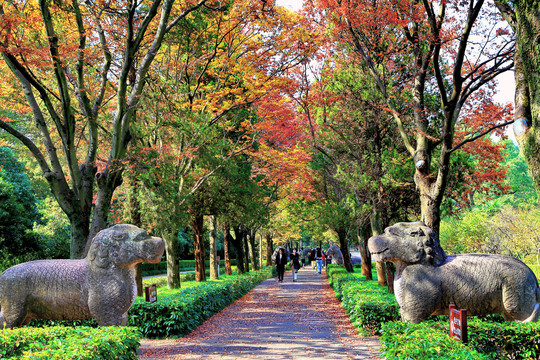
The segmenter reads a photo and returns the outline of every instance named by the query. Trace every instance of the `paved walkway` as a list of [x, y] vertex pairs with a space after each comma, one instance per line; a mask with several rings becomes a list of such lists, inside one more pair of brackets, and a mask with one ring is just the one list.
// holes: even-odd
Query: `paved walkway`
[[192, 333], [181, 339], [149, 340], [143, 339], [139, 353], [141, 358], [152, 359], [219, 359], [223, 360], [244, 359], [254, 360], [265, 359], [291, 359], [295, 360], [314, 359], [340, 360], [351, 359], [380, 359], [378, 338], [360, 337], [328, 284], [325, 274], [320, 275], [310, 268], [299, 270], [298, 282], [292, 282], [291, 272], [286, 273], [284, 282], [280, 283], [273, 279], [266, 280], [243, 297], [209, 319]]

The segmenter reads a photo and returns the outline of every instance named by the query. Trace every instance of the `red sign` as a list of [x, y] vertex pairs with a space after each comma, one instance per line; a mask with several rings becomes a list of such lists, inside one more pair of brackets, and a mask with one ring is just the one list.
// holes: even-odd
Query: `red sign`
[[467, 317], [465, 309], [457, 310], [454, 304], [450, 304], [449, 309], [450, 332], [450, 336], [465, 343], [468, 341], [467, 326]]
[[152, 303], [157, 301], [157, 288], [156, 284], [151, 285], [150, 287], [146, 286], [145, 289], [146, 301]]

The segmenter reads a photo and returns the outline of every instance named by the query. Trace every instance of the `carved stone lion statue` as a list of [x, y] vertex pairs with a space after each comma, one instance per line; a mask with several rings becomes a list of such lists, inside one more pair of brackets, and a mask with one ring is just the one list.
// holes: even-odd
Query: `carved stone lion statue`
[[161, 238], [151, 237], [144, 230], [132, 225], [120, 224], [101, 231], [93, 238], [86, 258], [78, 260], [40, 260], [19, 264], [4, 271], [0, 276], [0, 327], [10, 328], [25, 325], [32, 319], [71, 320], [95, 318], [100, 326], [123, 325], [127, 324], [127, 313], [136, 298], [135, 265], [141, 262], [159, 263], [164, 251], [164, 243]]
[[332, 255], [332, 264], [336, 264], [343, 265], [343, 256], [339, 246], [335, 245], [331, 245], [327, 250], [325, 254], [326, 254], [326, 256]]
[[394, 285], [395, 296], [400, 307], [402, 320], [417, 323], [432, 315], [448, 314], [450, 302], [455, 304], [457, 309], [467, 309], [468, 315], [484, 315], [496, 313], [502, 314], [506, 320], [515, 320], [523, 322], [537, 321], [540, 313], [539, 309], [540, 291], [537, 280], [533, 272], [522, 262], [509, 256], [482, 254], [464, 254], [447, 256], [441, 247], [434, 231], [420, 222], [398, 223], [385, 229], [384, 234], [370, 238], [367, 244], [374, 260], [380, 262], [393, 262], [396, 266]]

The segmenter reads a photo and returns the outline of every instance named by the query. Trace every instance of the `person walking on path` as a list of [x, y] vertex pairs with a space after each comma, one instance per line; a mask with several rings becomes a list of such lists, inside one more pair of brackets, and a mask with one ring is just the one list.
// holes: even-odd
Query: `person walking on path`
[[317, 270], [318, 274], [321, 274], [323, 265], [323, 252], [321, 248], [320, 247], [316, 249], [315, 260], [316, 258]]
[[283, 248], [280, 248], [277, 255], [276, 256], [276, 268], [278, 275], [278, 281], [282, 283], [283, 279], [286, 263], [287, 265], [287, 259], [285, 254], [284, 253]]
[[306, 255], [303, 248], [300, 249], [300, 253], [301, 267], [303, 268], [305, 264], [306, 256]]
[[296, 248], [293, 248], [293, 251], [290, 256], [293, 279], [293, 282], [296, 282], [298, 275], [298, 270], [300, 269], [300, 265], [299, 258], [300, 258], [299, 253], [298, 253]]

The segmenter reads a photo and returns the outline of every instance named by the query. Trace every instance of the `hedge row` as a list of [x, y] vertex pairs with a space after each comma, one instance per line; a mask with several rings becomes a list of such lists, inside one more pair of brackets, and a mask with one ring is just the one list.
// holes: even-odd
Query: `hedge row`
[[104, 327], [100, 328], [80, 327], [51, 327], [39, 328], [26, 327], [9, 330], [0, 331], [0, 359], [78, 359], [82, 360], [103, 359], [138, 359], [136, 352], [139, 346], [140, 335], [137, 329], [132, 327]]
[[399, 307], [393, 295], [388, 293], [386, 288], [378, 286], [376, 281], [368, 281], [357, 273], [347, 273], [343, 266], [329, 265], [327, 272], [330, 282], [355, 326], [365, 335], [381, 335], [385, 357], [389, 359], [540, 359], [540, 323], [523, 324], [515, 322], [505, 322], [500, 314], [483, 317], [470, 317], [468, 321], [469, 340], [468, 347], [448, 336], [448, 316], [434, 316], [420, 324], [401, 323], [399, 313]]
[[[167, 261], [162, 261], [156, 264], [148, 263], [142, 263], [141, 267], [142, 267], [143, 276], [147, 276], [166, 273], [167, 269]], [[184, 271], [193, 270], [195, 267], [195, 260], [179, 260], [179, 270]], [[206, 260], [205, 263], [206, 268], [209, 268], [210, 264], [210, 260]], [[220, 261], [220, 267], [224, 267], [225, 262], [222, 258]], [[231, 259], [231, 266], [236, 265], [236, 259]]]

